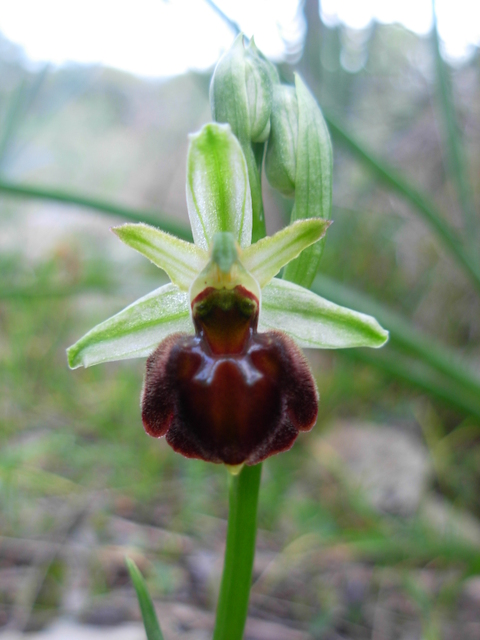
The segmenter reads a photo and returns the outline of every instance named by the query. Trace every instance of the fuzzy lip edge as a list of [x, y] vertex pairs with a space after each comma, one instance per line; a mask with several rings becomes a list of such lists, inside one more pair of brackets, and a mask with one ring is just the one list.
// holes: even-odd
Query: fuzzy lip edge
[[[192, 429], [187, 418], [193, 411], [180, 408], [180, 390], [182, 383], [175, 368], [175, 358], [179, 356], [177, 346], [180, 342], [183, 353], [194, 344], [198, 347], [199, 337], [176, 334], [167, 337], [147, 360], [145, 381], [142, 396], [142, 418], [146, 432], [153, 437], [166, 436], [167, 443], [176, 451], [186, 457], [192, 457], [211, 462], [236, 466], [243, 464], [251, 465], [260, 462], [270, 456], [290, 449], [301, 431], [307, 431], [314, 427], [318, 411], [318, 391], [306, 357], [293, 339], [277, 330], [265, 333], [254, 332], [249, 345], [256, 347], [257, 338], [276, 363], [276, 377], [268, 382], [266, 389], [276, 389], [279, 398], [271, 408], [272, 422], [262, 418], [266, 431], [261, 439], [248, 442], [248, 432], [258, 433], [252, 422], [240, 432], [247, 435], [247, 441], [243, 438], [238, 445], [244, 450], [233, 458], [228, 454], [222, 453], [224, 444], [212, 442], [207, 430], [204, 435], [198, 433], [198, 423]], [[234, 366], [233, 376], [241, 375], [241, 370], [233, 363], [240, 358], [222, 354], [212, 357], [209, 353], [207, 360], [212, 359], [229, 366]], [[256, 411], [255, 402], [262, 408], [262, 397], [246, 395], [246, 403], [251, 397], [252, 411], [246, 419], [251, 420]], [[250, 363], [261, 375], [259, 379], [261, 386], [268, 378], [268, 366], [265, 374], [261, 360], [256, 364]], [[213, 378], [209, 385], [211, 392], [215, 393], [214, 385], [223, 385], [224, 381]], [[188, 396], [194, 404], [198, 402], [198, 389]], [[242, 358], [251, 357], [248, 348]], [[247, 392], [248, 384], [238, 397]], [[229, 408], [224, 408], [224, 413], [228, 416]], [[228, 400], [230, 394], [224, 394]], [[210, 421], [206, 418], [205, 426]], [[202, 398], [199, 407], [203, 406]]]

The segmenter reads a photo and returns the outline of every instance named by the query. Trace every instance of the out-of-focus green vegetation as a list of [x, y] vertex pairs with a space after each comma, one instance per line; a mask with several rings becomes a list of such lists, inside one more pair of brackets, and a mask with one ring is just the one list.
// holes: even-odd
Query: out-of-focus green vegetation
[[[306, 630], [313, 638], [370, 638], [382, 628], [386, 639], [410, 628], [428, 638], [478, 638], [480, 551], [480, 336], [478, 176], [480, 169], [479, 54], [457, 68], [448, 67], [438, 55], [438, 39], [417, 37], [397, 26], [375, 26], [361, 34], [320, 24], [315, 2], [307, 2], [308, 34], [299, 68], [331, 120], [335, 157], [334, 216], [315, 289], [328, 298], [375, 315], [393, 332], [390, 344], [378, 354], [355, 350], [311, 356], [321, 395], [319, 422], [312, 433], [301, 437], [291, 452], [266, 462], [260, 505], [260, 542], [251, 614]], [[191, 74], [165, 82], [142, 81], [112, 70], [77, 67], [30, 72], [14, 47], [3, 41], [0, 50], [0, 423], [0, 622], [30, 629], [67, 606], [54, 585], [71, 592], [77, 545], [89, 548], [83, 619], [97, 620], [90, 611], [124, 588], [123, 554], [136, 548], [153, 593], [158, 599], [212, 609], [227, 500], [224, 472], [218, 467], [184, 459], [143, 434], [138, 407], [144, 362], [135, 361], [69, 372], [64, 349], [94, 324], [158, 285], [158, 270], [122, 248], [107, 227], [125, 218], [168, 221], [171, 230], [187, 230], [184, 181], [187, 135], [209, 119], [208, 76]], [[427, 453], [429, 471], [414, 508], [379, 507], [328, 437], [347, 422], [380, 424], [387, 434], [403, 433]], [[267, 228], [273, 233], [288, 213], [291, 201], [277, 199], [265, 184]], [[433, 516], [432, 504], [439, 505], [443, 520]], [[282, 76], [292, 78], [292, 67], [282, 66]], [[49, 539], [55, 549], [38, 546]]]

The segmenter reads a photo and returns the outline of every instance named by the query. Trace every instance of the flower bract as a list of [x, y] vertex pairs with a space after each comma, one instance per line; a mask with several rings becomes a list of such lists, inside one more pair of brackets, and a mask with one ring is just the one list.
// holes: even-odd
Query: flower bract
[[73, 368], [128, 358], [148, 357], [142, 400], [142, 418], [146, 432], [155, 437], [165, 436], [168, 443], [183, 455], [229, 465], [254, 464], [273, 454], [290, 448], [300, 431], [310, 429], [316, 421], [318, 394], [312, 374], [299, 347], [330, 349], [361, 346], [380, 347], [389, 336], [372, 317], [333, 304], [302, 287], [275, 276], [289, 263], [324, 236], [330, 223], [320, 218], [300, 219], [274, 235], [252, 244], [252, 207], [247, 167], [241, 146], [228, 125], [209, 124], [191, 138], [187, 162], [187, 202], [194, 243], [187, 242], [145, 224], [125, 224], [114, 229], [119, 238], [165, 271], [172, 280], [95, 327], [68, 350], [68, 364]]

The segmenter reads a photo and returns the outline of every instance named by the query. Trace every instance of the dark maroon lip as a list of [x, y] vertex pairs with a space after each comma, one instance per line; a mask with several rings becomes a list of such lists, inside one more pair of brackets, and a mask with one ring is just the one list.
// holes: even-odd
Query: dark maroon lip
[[155, 437], [164, 436], [172, 448], [185, 456], [230, 465], [255, 464], [269, 456], [291, 448], [299, 432], [311, 429], [317, 417], [318, 396], [315, 384], [306, 359], [295, 343], [282, 332], [257, 333], [258, 299], [243, 287], [239, 286], [230, 291], [207, 288], [191, 303], [196, 335], [174, 334], [162, 342], [148, 360], [142, 400], [142, 418], [146, 432]]

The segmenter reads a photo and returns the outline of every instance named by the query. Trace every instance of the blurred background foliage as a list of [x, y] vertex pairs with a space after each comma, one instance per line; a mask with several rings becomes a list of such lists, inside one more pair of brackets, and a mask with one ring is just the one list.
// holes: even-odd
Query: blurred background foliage
[[[397, 25], [374, 25], [361, 32], [320, 23], [317, 2], [308, 0], [304, 8], [307, 24], [303, 53], [296, 65], [282, 64], [279, 71], [287, 82], [298, 68], [325, 111], [334, 144], [334, 219], [314, 289], [331, 300], [374, 315], [391, 331], [391, 342], [378, 353], [359, 349], [310, 355], [321, 395], [318, 425], [299, 439], [292, 452], [266, 461], [261, 493], [259, 547], [256, 563], [248, 638], [480, 638], [480, 280], [478, 193], [480, 166], [480, 57], [477, 50], [466, 63], [451, 68], [440, 56], [437, 34], [422, 38]], [[188, 236], [184, 183], [187, 135], [210, 119], [208, 92], [210, 74], [190, 73], [165, 81], [144, 80], [112, 69], [74, 65], [32, 71], [18, 48], [4, 39], [0, 41], [0, 433], [0, 626], [21, 631], [42, 627], [58, 615], [71, 615], [84, 622], [110, 624], [138, 617], [122, 558], [129, 551], [146, 574], [158, 606], [181, 602], [196, 615], [162, 610], [172, 626], [169, 637], [203, 638], [197, 627], [208, 628], [220, 571], [227, 504], [225, 470], [199, 461], [187, 461], [143, 434], [138, 406], [144, 362], [134, 361], [68, 372], [64, 349], [95, 324], [161, 283], [157, 269], [119, 244], [108, 227], [125, 219], [147, 221]], [[273, 233], [287, 221], [292, 202], [277, 195], [263, 182], [268, 233]]]

